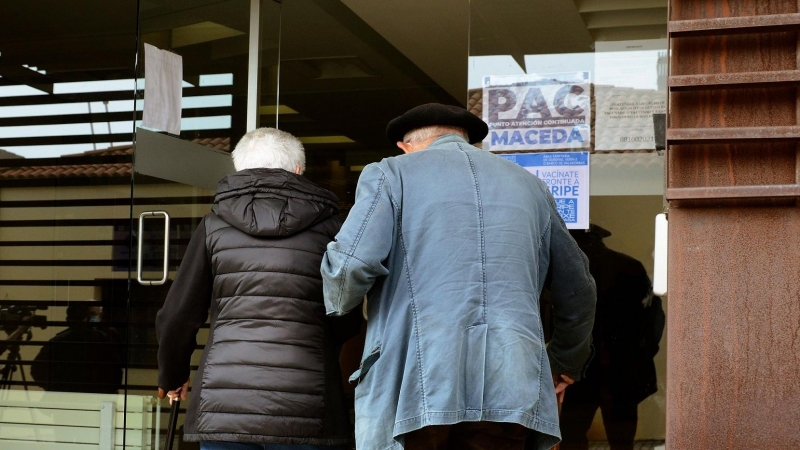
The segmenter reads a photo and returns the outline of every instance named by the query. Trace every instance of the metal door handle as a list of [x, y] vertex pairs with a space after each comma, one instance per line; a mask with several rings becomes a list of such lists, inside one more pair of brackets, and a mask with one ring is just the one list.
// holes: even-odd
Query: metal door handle
[[[166, 211], [149, 211], [141, 213], [139, 217], [137, 259], [137, 280], [140, 284], [150, 286], [161, 285], [165, 284], [168, 278], [169, 262], [169, 246], [170, 216]], [[159, 280], [144, 280], [142, 277], [143, 257], [142, 259], [144, 218], [154, 216], [163, 216], [165, 220], [164, 239], [163, 277]]]

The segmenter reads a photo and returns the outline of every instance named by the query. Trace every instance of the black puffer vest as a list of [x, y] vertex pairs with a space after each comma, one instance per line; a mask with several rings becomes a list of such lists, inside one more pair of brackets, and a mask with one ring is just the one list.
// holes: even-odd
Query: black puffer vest
[[213, 295], [211, 305], [211, 329], [198, 374], [194, 377], [193, 398], [187, 413], [185, 436], [187, 440], [324, 445], [341, 445], [351, 442], [350, 416], [344, 407], [338, 360], [339, 343], [324, 308], [320, 267], [322, 254], [341, 226], [336, 195], [302, 177], [280, 169], [257, 169], [237, 172], [220, 181], [212, 212], [205, 217], [206, 245], [213, 273]]

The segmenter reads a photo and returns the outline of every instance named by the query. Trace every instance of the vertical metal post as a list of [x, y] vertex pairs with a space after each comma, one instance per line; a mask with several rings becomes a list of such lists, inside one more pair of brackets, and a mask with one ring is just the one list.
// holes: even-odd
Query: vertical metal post
[[248, 66], [246, 131], [251, 131], [258, 127], [260, 95], [260, 69], [261, 63], [260, 40], [260, 22], [261, 0], [250, 0], [250, 7], [249, 48]]
[[161, 419], [161, 403], [158, 399], [154, 399], [156, 407], [155, 420], [155, 441], [154, 439], [155, 446], [155, 450], [160, 450], [160, 441]]
[[114, 402], [101, 402], [100, 408], [99, 449], [102, 450], [113, 450], [115, 447], [115, 426], [116, 406]]
[[[795, 184], [800, 185], [800, 143], [797, 143], [795, 151]], [[795, 124], [800, 126], [800, 87], [795, 87]], [[798, 34], [795, 49], [796, 62], [795, 65], [796, 70], [800, 70], [800, 34]], [[800, 0], [797, 0], [796, 5], [797, 11], [800, 11]]]
[[[141, 397], [140, 401], [134, 397], [130, 399], [136, 401], [136, 409], [141, 408], [141, 449], [144, 450], [148, 447], [153, 448], [149, 446], [151, 438], [151, 420], [150, 416], [152, 411], [152, 397]], [[129, 422], [128, 415], [129, 412], [133, 412], [126, 407], [125, 413], [124, 418], [125, 416], [126, 428]], [[135, 402], [131, 401], [129, 405], [133, 406]]]
[[276, 104], [275, 119], [275, 128], [279, 130], [280, 106], [280, 100], [281, 78], [281, 60], [282, 38], [282, 8], [279, 15], [278, 38], [277, 79], [276, 94], [276, 99], [275, 106]]

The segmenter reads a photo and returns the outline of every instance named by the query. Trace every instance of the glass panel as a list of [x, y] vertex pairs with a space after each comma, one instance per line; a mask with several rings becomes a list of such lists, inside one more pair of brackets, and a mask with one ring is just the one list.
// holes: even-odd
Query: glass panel
[[[265, 69], [262, 75], [262, 107], [278, 114], [278, 127], [299, 137], [304, 144], [307, 162], [306, 177], [339, 196], [342, 216], [346, 216], [354, 201], [355, 187], [364, 165], [401, 153], [398, 148], [386, 140], [384, 131], [389, 121], [413, 107], [432, 102], [465, 106], [464, 88], [467, 74], [463, 59], [467, 56], [468, 2], [416, 3], [414, 9], [398, 2], [294, 0], [282, 4], [280, 47], [280, 81], [278, 98], [263, 95], [263, 87], [272, 82]], [[344, 380], [357, 369], [363, 349], [363, 336], [352, 339], [345, 346], [340, 357]], [[353, 384], [344, 384], [352, 406]], [[415, 24], [413, 34], [397, 24]]]
[[[78, 6], [50, 5], [46, 8], [37, 3], [3, 4], [0, 57], [0, 147], [5, 157], [52, 158], [131, 144], [132, 124], [131, 119], [134, 70], [131, 56], [135, 51], [135, 1], [126, 1], [113, 6], [92, 0]], [[86, 20], [88, 16], [97, 20]]]
[[[399, 152], [382, 137], [387, 121], [416, 104], [434, 101], [457, 103], [455, 97], [432, 79], [358, 15], [339, 2], [261, 2], [259, 97], [258, 112], [259, 126], [278, 126], [301, 137], [307, 147], [308, 177], [338, 193], [345, 208], [352, 203], [355, 184], [362, 165]], [[139, 129], [137, 136], [133, 218], [146, 211], [163, 210], [171, 215], [168, 282], [162, 286], [142, 286], [134, 282], [131, 297], [130, 391], [150, 392], [157, 383], [155, 317], [168, 291], [189, 240], [201, 217], [211, 209], [216, 179], [207, 170], [212, 165], [223, 165], [222, 152], [229, 152], [244, 132], [247, 112], [248, 24], [250, 1], [208, 2], [204, 5], [151, 1], [142, 3], [142, 41], [183, 56], [184, 105], [211, 90], [210, 94], [232, 94], [232, 105], [214, 114], [230, 114], [232, 127], [181, 132], [180, 139]], [[142, 235], [144, 279], [160, 279], [160, 266], [163, 256], [164, 221], [160, 218], [146, 219]], [[208, 21], [236, 31], [214, 40], [175, 46], [176, 29], [201, 24], [209, 28]], [[467, 79], [462, 59], [465, 55], [466, 15], [462, 14], [460, 47], [464, 54], [451, 59], [458, 66], [442, 68], [448, 81]], [[219, 74], [222, 68], [232, 75], [232, 86], [207, 88], [196, 83], [199, 74]], [[192, 377], [195, 373], [209, 331], [206, 323], [197, 336], [198, 346], [191, 360]], [[183, 404], [176, 439], [182, 439], [183, 416], [187, 404]], [[162, 428], [166, 428], [168, 405], [162, 401]], [[206, 112], [197, 108], [193, 117], [205, 117]], [[375, 14], [374, 8], [368, 8], [362, 14]], [[190, 116], [184, 106], [183, 123]], [[463, 82], [454, 92], [463, 93]], [[180, 441], [181, 448], [191, 444]], [[213, 146], [211, 151], [200, 145]]]
[[[466, 74], [464, 65], [467, 3], [461, 8], [428, 7], [429, 20], [438, 21], [438, 28], [415, 31], [413, 38], [404, 32], [398, 33], [395, 23], [418, 20], [420, 12], [384, 3], [353, 1], [337, 2], [299, 0], [283, 3], [282, 10], [279, 127], [297, 136], [304, 142], [307, 158], [307, 177], [336, 193], [346, 214], [353, 202], [355, 186], [363, 166], [389, 156], [397, 155], [400, 151], [385, 139], [384, 131], [389, 121], [414, 106], [431, 102], [464, 105], [463, 84]], [[445, 34], [434, 54], [428, 44], [438, 34]], [[265, 104], [274, 105], [272, 98], [263, 98]]]
[[[139, 54], [140, 80], [145, 78], [146, 65], [144, 43], [166, 50], [182, 58], [183, 80], [180, 135], [173, 135], [157, 130], [136, 129], [136, 167], [133, 191], [133, 222], [137, 227], [140, 213], [163, 211], [169, 215], [168, 274], [164, 285], [142, 285], [136, 281], [136, 263], [133, 267], [130, 309], [129, 392], [144, 395], [153, 395], [158, 385], [157, 343], [155, 320], [184, 256], [188, 243], [200, 220], [211, 209], [218, 180], [233, 170], [229, 153], [247, 129], [248, 66], [250, 49], [250, 0], [198, 1], [149, 0], [140, 2], [141, 49]], [[261, 33], [262, 95], [276, 98], [280, 4], [263, 0], [260, 13]], [[141, 235], [134, 229], [134, 247], [142, 239], [142, 279], [159, 281], [163, 274], [165, 223], [163, 216], [148, 216], [144, 221]], [[181, 449], [196, 448], [196, 443], [183, 442], [184, 413], [192, 401], [191, 392], [188, 400], [180, 405], [175, 445]], [[197, 368], [208, 333], [208, 324], [199, 329], [197, 346], [190, 363], [192, 377]], [[137, 95], [137, 120], [141, 119], [143, 105], [158, 94], [145, 84]], [[163, 446], [170, 410], [169, 403], [165, 400], [161, 402], [160, 437]], [[262, 125], [274, 125], [275, 114], [262, 116]]]
[[[178, 55], [182, 58], [183, 81], [181, 126], [180, 139], [214, 142], [217, 147], [229, 146], [231, 137], [243, 135], [246, 127], [246, 110], [249, 16], [250, 0], [167, 1], [149, 0], [141, 3], [141, 42]], [[144, 56], [145, 49], [143, 44], [139, 49], [140, 80], [144, 78], [147, 69]], [[140, 85], [136, 111], [142, 111], [147, 90]]]
[[[649, 448], [662, 446], [665, 434], [665, 396], [666, 376], [665, 339], [658, 340], [660, 312], [666, 308], [667, 299], [654, 298], [649, 291], [653, 270], [654, 218], [663, 208], [663, 158], [657, 150], [663, 149], [663, 118], [666, 95], [666, 0], [620, 1], [560, 0], [552, 2], [509, 2], [500, 4], [487, 0], [470, 0], [469, 106], [489, 123], [491, 131], [482, 148], [500, 153], [521, 153], [586, 151], [590, 153], [589, 230], [573, 230], [573, 235], [588, 256], [598, 287], [598, 307], [594, 333], [596, 352], [585, 379], [568, 388], [561, 415], [562, 449], [606, 448], [610, 439], [623, 448]], [[558, 201], [561, 194], [559, 180], [546, 180]]]
[[124, 390], [127, 329], [131, 165], [135, 79], [136, 1], [107, 2], [92, 0], [77, 2], [6, 2], [0, 14], [0, 262], [0, 448], [30, 448], [49, 449], [147, 445], [152, 439], [154, 405], [151, 391], [138, 394]]

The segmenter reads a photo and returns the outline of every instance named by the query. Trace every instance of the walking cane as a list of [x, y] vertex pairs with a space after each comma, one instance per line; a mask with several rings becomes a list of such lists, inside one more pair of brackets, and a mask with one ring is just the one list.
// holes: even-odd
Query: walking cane
[[171, 404], [171, 408], [168, 426], [166, 434], [166, 438], [165, 447], [166, 450], [172, 450], [175, 432], [177, 425], [178, 414], [180, 407], [180, 400], [176, 398]]

